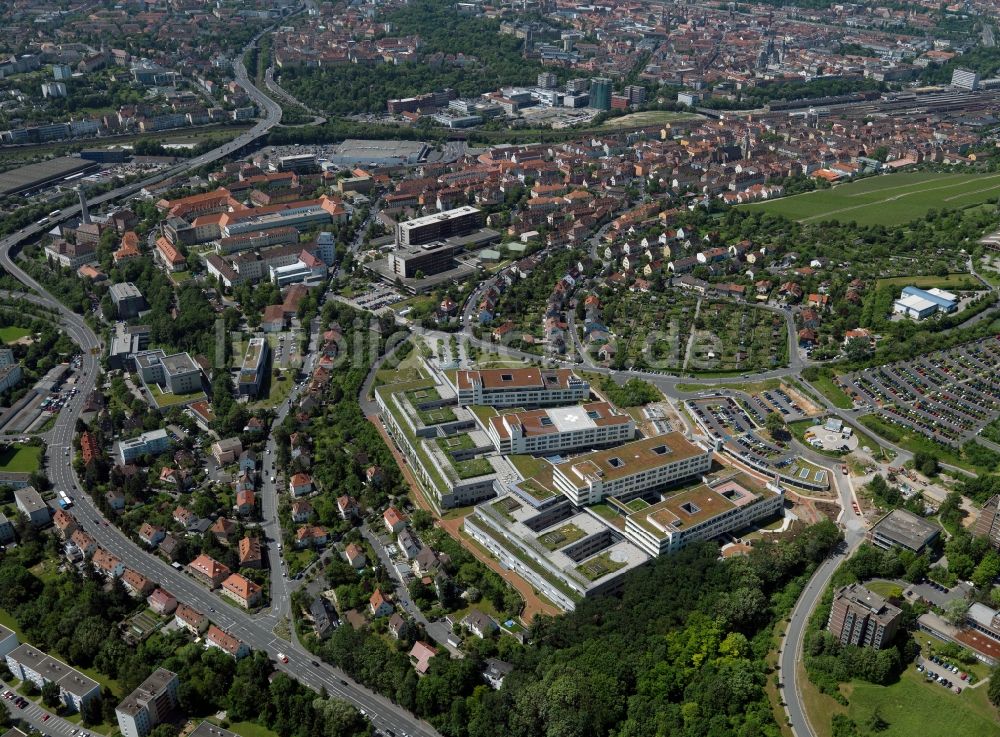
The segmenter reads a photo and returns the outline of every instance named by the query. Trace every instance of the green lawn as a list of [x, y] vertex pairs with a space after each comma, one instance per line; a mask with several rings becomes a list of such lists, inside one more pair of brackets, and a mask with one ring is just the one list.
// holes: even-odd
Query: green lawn
[[850, 398], [836, 382], [832, 377], [821, 373], [817, 379], [808, 382], [834, 405], [832, 406], [842, 409], [851, 409], [854, 405]]
[[515, 454], [507, 456], [507, 458], [519, 473], [525, 478], [529, 478], [547, 469], [550, 464], [544, 460], [530, 455]]
[[33, 472], [39, 470], [43, 449], [39, 446], [33, 446], [24, 445], [20, 446], [7, 446], [0, 450], [0, 472]]
[[864, 584], [866, 588], [876, 594], [885, 598], [896, 598], [901, 596], [903, 589], [900, 585], [887, 581], [871, 581]]
[[555, 530], [551, 531], [539, 536], [538, 541], [549, 550], [552, 551], [565, 547], [579, 540], [585, 536], [584, 531], [573, 523], [568, 523]]
[[874, 433], [892, 443], [913, 453], [920, 452], [926, 452], [935, 455], [939, 461], [971, 471], [977, 470], [973, 465], [966, 461], [950, 448], [931, 440], [920, 434], [911, 431], [901, 426], [890, 423], [880, 416], [876, 415], [866, 415], [857, 419], [863, 425]]
[[198, 391], [185, 394], [176, 394], [169, 392], [164, 392], [156, 383], [146, 384], [158, 407], [163, 408], [183, 404], [187, 404], [206, 399], [208, 398], [203, 391]]
[[928, 210], [944, 208], [957, 209], [996, 200], [1000, 192], [1000, 174], [982, 174], [909, 172], [874, 177], [833, 187], [765, 202], [748, 204], [743, 207], [780, 215], [802, 222], [815, 222], [835, 219], [845, 222], [855, 221], [861, 225], [900, 225], [924, 216]]
[[898, 287], [913, 286], [924, 289], [936, 288], [949, 289], [983, 289], [983, 284], [967, 273], [951, 273], [944, 276], [927, 275], [911, 276], [901, 276], [878, 279], [877, 287], [891, 286]]
[[11, 344], [24, 337], [30, 335], [30, 331], [28, 329], [12, 326], [0, 328], [0, 340], [5, 344]]
[[229, 724], [228, 729], [241, 737], [278, 737], [278, 733], [256, 723], [250, 722], [237, 722]]
[[848, 715], [858, 724], [865, 724], [876, 711], [889, 726], [879, 734], [888, 737], [1000, 737], [1000, 726], [996, 709], [989, 704], [986, 693], [988, 686], [963, 690], [962, 694], [956, 694], [935, 683], [929, 683], [910, 665], [896, 684], [882, 686], [856, 681], [848, 686]]

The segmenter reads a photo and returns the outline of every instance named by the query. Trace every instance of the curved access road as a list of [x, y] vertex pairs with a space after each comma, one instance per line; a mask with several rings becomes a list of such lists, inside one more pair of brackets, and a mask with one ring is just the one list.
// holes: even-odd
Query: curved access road
[[[79, 206], [67, 208], [51, 222], [30, 225], [0, 241], [0, 266], [37, 295], [31, 300], [57, 311], [69, 336], [80, 346], [83, 354], [77, 396], [62, 409], [50, 434], [45, 459], [47, 473], [52, 484], [58, 489], [70, 491], [74, 499], [74, 516], [100, 546], [118, 557], [126, 565], [162, 585], [180, 600], [205, 613], [211, 621], [246, 642], [252, 649], [264, 652], [276, 660], [279, 652], [287, 657], [288, 663], [277, 661], [277, 667], [314, 690], [322, 690], [354, 705], [380, 729], [411, 737], [440, 737], [432, 727], [383, 697], [352, 681], [340, 670], [314, 659], [300, 646], [278, 638], [273, 632], [273, 617], [255, 618], [199, 584], [195, 580], [141, 549], [107, 521], [80, 484], [72, 467], [74, 429], [85, 399], [95, 385], [102, 342], [81, 316], [68, 309], [17, 264], [14, 255], [21, 244], [38, 236], [53, 225], [79, 213]], [[142, 181], [123, 186], [91, 199], [93, 204], [116, 201], [154, 184], [233, 154], [269, 131], [281, 118], [281, 107], [257, 89], [248, 78], [242, 60], [234, 64], [235, 77], [264, 113], [263, 119], [236, 139]]]

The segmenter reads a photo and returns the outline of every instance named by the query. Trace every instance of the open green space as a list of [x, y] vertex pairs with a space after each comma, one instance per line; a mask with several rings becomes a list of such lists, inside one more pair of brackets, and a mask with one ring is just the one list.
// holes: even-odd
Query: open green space
[[700, 119], [702, 116], [687, 113], [657, 110], [650, 110], [633, 113], [610, 119], [603, 123], [599, 128], [608, 129], [633, 128]]
[[891, 286], [896, 287], [914, 286], [923, 289], [939, 288], [943, 289], [966, 290], [984, 289], [982, 283], [967, 273], [951, 273], [943, 276], [931, 275], [901, 276], [884, 278], [877, 281], [877, 287]]
[[545, 471], [550, 465], [548, 462], [530, 455], [516, 454], [507, 456], [507, 458], [515, 468], [525, 479]]
[[30, 335], [30, 330], [23, 328], [14, 326], [0, 327], [0, 340], [5, 344], [11, 344], [26, 336]]
[[732, 383], [709, 385], [711, 384], [685, 383], [678, 383], [676, 388], [680, 391], [686, 392], [717, 391], [724, 389], [744, 392], [750, 394], [754, 394], [766, 391], [771, 391], [780, 388], [782, 382], [778, 379], [768, 379], [763, 381], [755, 382]]
[[278, 733], [254, 722], [237, 722], [229, 724], [227, 728], [241, 737], [278, 737]]
[[842, 409], [851, 409], [854, 405], [850, 398], [830, 375], [821, 372], [818, 377], [808, 382], [834, 405], [832, 406]]
[[0, 450], [0, 472], [25, 472], [30, 473], [38, 470], [40, 466], [43, 448], [39, 446], [21, 445], [22, 446], [10, 445]]
[[909, 172], [874, 177], [833, 187], [760, 203], [747, 204], [741, 207], [784, 216], [804, 223], [835, 219], [844, 222], [856, 221], [860, 225], [900, 225], [924, 216], [931, 209], [958, 209], [997, 200], [1000, 190], [1000, 174], [986, 174]]
[[959, 453], [950, 448], [931, 440], [920, 434], [898, 425], [889, 422], [880, 416], [876, 415], [864, 415], [857, 420], [877, 436], [913, 453], [922, 452], [934, 455], [940, 462], [956, 466], [969, 471], [977, 471], [976, 467], [961, 457]]
[[494, 473], [494, 469], [487, 459], [483, 458], [475, 458], [468, 460], [454, 462], [453, 466], [458, 478], [464, 480]]
[[987, 688], [965, 689], [959, 695], [935, 683], [929, 683], [910, 665], [895, 684], [880, 686], [858, 680], [847, 685], [849, 704], [847, 715], [857, 723], [866, 724], [876, 712], [889, 726], [879, 734], [890, 737], [996, 737], [1000, 732], [996, 709], [988, 703]]

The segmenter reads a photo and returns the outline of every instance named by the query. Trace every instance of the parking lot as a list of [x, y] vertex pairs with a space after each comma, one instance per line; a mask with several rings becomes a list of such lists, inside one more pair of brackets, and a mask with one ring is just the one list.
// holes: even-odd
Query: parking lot
[[364, 292], [354, 296], [349, 302], [360, 309], [367, 310], [373, 312], [378, 312], [397, 303], [405, 300], [406, 296], [401, 294], [389, 285], [379, 283], [373, 285]]
[[[827, 487], [829, 483], [828, 472], [800, 457], [790, 445], [780, 446], [769, 440], [759, 428], [763, 426], [765, 415], [783, 405], [787, 411], [784, 416], [790, 420], [805, 417], [784, 391], [779, 398], [777, 391], [770, 391], [769, 396], [761, 398], [740, 393], [736, 396], [710, 395], [687, 401], [687, 405], [700, 425], [714, 438], [722, 441], [725, 449], [730, 455], [763, 472], [780, 475], [804, 485]], [[757, 418], [756, 425], [750, 414]]]
[[1000, 416], [1000, 383], [995, 376], [996, 366], [1000, 364], [1000, 338], [994, 336], [913, 359], [862, 370], [842, 377], [842, 384], [856, 404], [873, 408], [888, 421], [920, 433], [933, 440], [953, 446], [959, 446], [975, 436], [988, 424]]

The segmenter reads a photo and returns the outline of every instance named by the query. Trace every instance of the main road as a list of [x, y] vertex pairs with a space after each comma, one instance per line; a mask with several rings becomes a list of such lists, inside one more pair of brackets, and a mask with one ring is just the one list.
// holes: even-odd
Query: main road
[[[102, 344], [98, 337], [81, 316], [69, 310], [17, 264], [13, 254], [21, 244], [37, 237], [50, 227], [79, 213], [79, 205], [67, 208], [49, 223], [30, 225], [0, 241], [0, 267], [38, 295], [32, 300], [58, 312], [67, 335], [78, 344], [83, 354], [76, 396], [64, 406], [49, 434], [45, 460], [48, 478], [56, 489], [70, 491], [75, 503], [74, 516], [102, 547], [122, 560], [124, 564], [162, 585], [181, 601], [206, 614], [211, 621], [244, 641], [253, 649], [267, 653], [276, 660], [279, 651], [289, 659], [287, 663], [277, 662], [277, 667], [314, 690], [324, 689], [331, 695], [351, 703], [370, 719], [377, 728], [413, 737], [438, 737], [438, 733], [429, 725], [387, 699], [352, 681], [340, 670], [316, 660], [298, 644], [279, 639], [273, 632], [274, 615], [255, 618], [205, 588], [161, 559], [142, 550], [106, 520], [80, 484], [72, 467], [72, 444], [76, 423], [85, 399], [95, 387]], [[233, 154], [269, 131], [281, 118], [281, 107], [261, 92], [249, 79], [242, 59], [234, 63], [235, 78], [265, 114], [255, 126], [232, 141], [142, 181], [123, 186], [91, 199], [94, 205], [120, 200], [154, 184]], [[278, 601], [275, 613], [287, 611], [288, 601], [287, 584], [283, 581], [276, 586]], [[269, 557], [273, 566], [278, 558], [272, 553]], [[280, 577], [280, 569], [274, 569], [272, 575]], [[275, 509], [267, 510], [275, 520]]]

